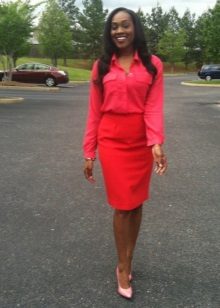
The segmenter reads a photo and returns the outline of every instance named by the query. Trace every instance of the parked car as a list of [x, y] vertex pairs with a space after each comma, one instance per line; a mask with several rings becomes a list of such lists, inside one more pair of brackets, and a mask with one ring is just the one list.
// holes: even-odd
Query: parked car
[[220, 79], [220, 64], [210, 64], [208, 65], [203, 65], [198, 73], [198, 76], [202, 79], [207, 79], [205, 80], [210, 81], [212, 79]]
[[[27, 63], [18, 66], [12, 70], [12, 80], [14, 81], [28, 83], [45, 84], [49, 87], [52, 87], [58, 85], [56, 84], [65, 83], [69, 82], [68, 73], [55, 67], [39, 63]], [[0, 80], [8, 79], [7, 78], [8, 73], [7, 71], [5, 75], [3, 71], [1, 71], [0, 74]]]

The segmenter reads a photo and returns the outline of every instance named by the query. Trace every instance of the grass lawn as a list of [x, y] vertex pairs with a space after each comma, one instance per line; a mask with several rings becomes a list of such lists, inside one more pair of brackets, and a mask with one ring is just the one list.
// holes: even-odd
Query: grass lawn
[[[92, 61], [89, 59], [67, 59], [67, 66], [64, 66], [63, 59], [58, 59], [58, 68], [62, 70], [64, 70], [68, 72], [70, 81], [88, 81], [90, 78], [90, 74], [92, 65]], [[194, 64], [189, 65], [187, 69], [185, 68], [184, 64], [180, 62], [181, 63], [176, 63], [175, 66], [174, 71], [170, 74], [171, 70], [170, 66], [168, 63], [164, 63], [164, 68], [165, 74], [171, 76], [178, 75], [179, 73], [183, 73], [196, 72], [196, 69]], [[30, 62], [37, 62], [45, 64], [51, 65], [51, 60], [48, 58], [38, 58], [22, 57], [17, 60], [17, 65]], [[196, 80], [192, 81], [187, 81], [191, 83], [204, 84], [220, 84], [220, 80], [213, 80], [209, 81], [203, 80]], [[2, 66], [0, 62], [0, 69], [2, 69]]]
[[[67, 59], [67, 67], [72, 67], [84, 69], [90, 70], [92, 65], [92, 61], [89, 59]], [[22, 63], [35, 62], [43, 63], [45, 64], [52, 65], [51, 60], [50, 58], [38, 58], [26, 57], [22, 57], [17, 60], [17, 65], [24, 64]], [[60, 66], [64, 66], [64, 62], [63, 59], [58, 59], [58, 67]]]
[[59, 65], [58, 67], [63, 70], [67, 71], [68, 72], [70, 81], [88, 81], [90, 78], [90, 71], [88, 70], [78, 68], [74, 68], [61, 66]]
[[202, 84], [207, 85], [211, 84], [209, 85], [214, 84], [219, 84], [220, 86], [220, 82], [219, 78], [217, 81], [217, 79], [209, 81], [204, 80], [200, 79], [202, 80], [193, 80], [187, 81], [187, 83], [198, 84]]
[[[64, 70], [68, 72], [70, 81], [88, 81], [90, 78], [90, 74], [91, 62], [90, 60], [78, 59], [68, 59], [67, 62], [68, 66], [63, 66], [63, 60], [59, 58], [58, 63], [58, 68], [62, 70]], [[19, 58], [17, 62], [17, 66], [24, 63], [35, 62], [51, 65], [51, 60], [46, 58], [36, 58], [22, 57], [24, 58]], [[1, 63], [0, 64], [0, 69], [3, 69]]]

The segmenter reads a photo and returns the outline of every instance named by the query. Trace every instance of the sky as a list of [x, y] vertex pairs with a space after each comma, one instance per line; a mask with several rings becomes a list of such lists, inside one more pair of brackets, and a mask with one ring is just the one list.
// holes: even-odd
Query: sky
[[[174, 0], [176, 1], [170, 0], [102, 0], [104, 8], [110, 11], [118, 7], [125, 7], [137, 11], [140, 7], [144, 13], [151, 13], [152, 8], [155, 8], [159, 4], [162, 8], [164, 12], [168, 12], [171, 7], [174, 6], [181, 18], [186, 10], [189, 9], [191, 13], [195, 13], [197, 17], [201, 15], [209, 9], [214, 7], [217, 1], [218, 0]], [[82, 0], [76, 0], [75, 4], [80, 8], [82, 8]], [[31, 3], [34, 4], [41, 2], [43, 0], [31, 0]], [[3, 1], [11, 1], [9, 0], [0, 0]]]
[[[106, 8], [110, 10], [110, 11], [115, 8], [120, 7], [122, 6], [133, 10], [137, 11], [140, 7], [144, 13], [150, 13], [152, 9], [153, 8], [157, 6], [158, 3], [162, 8], [164, 12], [167, 12], [173, 5], [178, 12], [181, 18], [187, 8], [189, 9], [191, 13], [195, 13], [197, 17], [199, 16], [210, 8], [213, 8], [216, 3], [216, 0], [174, 0], [176, 1], [170, 0], [160, 0], [162, 1], [154, 0], [102, 0], [103, 2], [104, 8]], [[80, 0], [76, 0], [76, 5], [80, 7], [82, 3], [82, 1]]]

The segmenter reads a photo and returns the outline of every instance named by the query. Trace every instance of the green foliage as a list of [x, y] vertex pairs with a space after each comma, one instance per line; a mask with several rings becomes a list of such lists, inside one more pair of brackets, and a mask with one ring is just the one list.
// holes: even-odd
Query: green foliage
[[197, 41], [199, 53], [199, 63], [220, 63], [220, 47], [219, 49], [220, 43], [220, 1], [217, 1], [215, 7], [207, 12], [203, 14], [198, 18], [196, 31], [197, 33]]
[[1, 2], [0, 5], [0, 50], [1, 60], [4, 61], [3, 54], [7, 60], [7, 64], [4, 63], [4, 67], [11, 70], [13, 59], [20, 55], [27, 50], [28, 46], [28, 40], [31, 35], [33, 19], [33, 11], [34, 7], [29, 4], [29, 1], [24, 1], [18, 0], [14, 2]]
[[176, 62], [178, 62], [182, 60], [186, 52], [184, 46], [186, 38], [186, 34], [185, 34], [184, 30], [180, 29], [179, 31], [173, 31], [173, 29], [167, 29], [159, 42], [158, 47], [158, 51], [166, 60], [166, 61], [170, 63], [172, 71], [174, 70], [174, 66]]
[[48, 0], [46, 9], [42, 15], [39, 25], [38, 30], [38, 37], [39, 41], [42, 46], [44, 54], [51, 57], [52, 63], [56, 66], [58, 57], [66, 57], [72, 50], [72, 36], [70, 27], [70, 23], [68, 18], [59, 6], [55, 0]]
[[168, 25], [168, 16], [165, 12], [164, 14], [162, 8], [159, 4], [157, 6], [152, 9], [151, 14], [146, 14], [146, 23], [145, 23], [147, 38], [149, 48], [152, 53], [157, 53], [158, 49], [158, 44], [160, 40], [163, 36], [164, 32], [166, 29]]
[[[70, 81], [89, 81], [91, 73], [90, 68], [91, 70], [91, 64], [89, 60], [79, 59], [68, 59], [68, 62], [69, 66], [64, 66], [60, 64], [64, 61], [61, 60], [63, 59], [58, 59], [58, 68], [60, 69], [68, 72]], [[42, 63], [44, 64], [51, 65], [51, 59], [47, 58], [39, 58], [21, 57], [23, 58], [19, 58], [17, 65], [20, 65], [26, 63], [33, 62]], [[0, 62], [0, 71], [2, 68], [2, 66]]]
[[90, 57], [88, 58], [94, 59], [98, 57], [102, 51], [102, 38], [105, 19], [107, 14], [107, 10], [103, 10], [102, 0], [84, 0], [83, 3], [84, 7], [83, 11], [79, 15], [79, 28], [78, 30], [80, 35], [78, 37], [78, 43], [85, 57]]
[[208, 85], [213, 85], [217, 84], [215, 85], [220, 85], [220, 80], [212, 80], [208, 81], [204, 80], [193, 80], [191, 81], [187, 81], [187, 83], [197, 84]]
[[[70, 79], [71, 80], [73, 81], [88, 80], [90, 79], [91, 70], [93, 62], [89, 59], [73, 59], [69, 58], [67, 59], [68, 65], [69, 66], [63, 66], [63, 59], [59, 58], [57, 61], [58, 64], [57, 67], [66, 71], [68, 71]], [[17, 65], [32, 62], [42, 63], [46, 64], [51, 65], [51, 59], [47, 58], [26, 57], [22, 57], [17, 60]], [[186, 72], [186, 70], [185, 66], [183, 62], [176, 62], [175, 65], [175, 73], [179, 74], [180, 72], [181, 74]], [[197, 68], [195, 67], [195, 63], [191, 63], [188, 68], [187, 71], [193, 72], [197, 72]], [[164, 70], [166, 74], [170, 72], [171, 68], [169, 63], [165, 62], [164, 63]], [[3, 68], [0, 62], [0, 71]]]
[[210, 18], [209, 13], [203, 13], [198, 19], [196, 25], [197, 40], [198, 58], [198, 64], [202, 65], [201, 64], [206, 61], [207, 57], [207, 47], [206, 40], [205, 36], [207, 35], [207, 26], [209, 18]]
[[180, 29], [180, 18], [178, 13], [175, 8], [176, 7], [173, 7], [169, 10], [168, 15], [168, 22], [167, 26], [170, 30], [171, 28], [173, 32], [178, 32]]
[[180, 20], [180, 28], [184, 30], [186, 35], [185, 47], [186, 51], [184, 58], [184, 60], [183, 58], [186, 68], [190, 63], [195, 62], [198, 56], [197, 44], [196, 27], [196, 21], [195, 14], [191, 14], [189, 10], [186, 10], [183, 16]]
[[62, 9], [69, 19], [71, 26], [71, 28], [74, 28], [76, 24], [78, 19], [79, 9], [75, 4], [76, 0], [58, 0], [58, 4], [60, 7]]
[[[58, 0], [58, 3], [60, 7], [69, 19], [71, 28], [73, 44], [73, 56], [76, 57], [79, 52], [80, 55], [81, 51], [79, 50], [78, 50], [76, 42], [79, 40], [80, 34], [78, 30], [78, 25], [79, 9], [75, 4], [75, 0]], [[64, 62], [66, 62], [65, 59], [64, 57]]]
[[205, 59], [212, 62], [220, 62], [220, 2], [217, 2], [215, 6], [212, 10], [210, 10], [205, 20], [205, 25], [206, 29], [204, 29], [205, 34], [206, 32], [206, 37], [202, 38], [204, 39], [205, 47]]
[[[198, 67], [205, 63], [220, 63], [220, 0], [217, 0], [216, 5], [196, 19], [195, 15], [187, 9], [181, 19], [173, 6], [168, 12], [164, 12], [159, 4], [152, 9], [150, 13], [146, 13], [140, 9], [137, 13], [141, 20], [145, 31], [148, 45], [151, 52], [172, 63], [172, 68], [180, 60], [184, 61], [186, 69], [192, 63], [197, 62]], [[45, 10], [43, 13], [37, 30], [39, 42], [44, 54], [51, 57], [54, 65], [56, 65], [57, 58], [61, 56], [64, 60], [68, 57], [81, 58], [88, 58], [92, 60], [98, 57], [102, 51], [102, 38], [105, 20], [108, 12], [103, 9], [103, 4], [102, 0], [82, 0], [83, 8], [81, 12], [76, 5], [76, 0], [47, 0]], [[17, 58], [27, 53], [29, 49], [29, 39], [33, 30], [34, 10], [36, 6], [30, 5], [30, 0], [17, 0], [9, 2], [4, 2], [0, 0], [0, 61], [4, 62], [4, 67], [7, 61], [10, 68]]]
[[157, 48], [158, 53], [171, 65], [171, 69], [172, 73], [174, 70], [174, 66], [176, 62], [182, 61], [186, 53], [186, 49], [185, 45], [186, 39], [186, 33], [183, 28], [181, 30], [180, 23], [180, 18], [177, 12], [174, 7], [172, 7], [166, 16], [166, 21], [167, 23], [162, 35], [158, 43]]
[[209, 27], [210, 35], [208, 41], [208, 49], [210, 54], [212, 54], [212, 60], [215, 62], [220, 62], [220, 1], [217, 1], [217, 2], [211, 14], [212, 16], [210, 24], [210, 29]]
[[138, 16], [144, 28], [148, 27], [147, 26], [147, 18], [145, 14], [144, 13], [140, 7], [136, 13]]

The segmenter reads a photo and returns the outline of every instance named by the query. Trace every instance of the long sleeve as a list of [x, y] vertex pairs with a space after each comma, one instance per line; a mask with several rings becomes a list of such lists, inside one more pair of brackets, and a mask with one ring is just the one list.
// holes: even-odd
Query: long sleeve
[[163, 71], [163, 65], [161, 61], [157, 56], [153, 56], [152, 62], [156, 66], [157, 70], [157, 74], [155, 79], [149, 91], [146, 101], [144, 113], [144, 118], [146, 127], [147, 147], [155, 144], [162, 144], [164, 141], [164, 125], [163, 102], [164, 98]]
[[103, 97], [102, 91], [99, 85], [93, 82], [97, 79], [98, 71], [98, 61], [96, 61], [93, 66], [91, 79], [90, 86], [89, 102], [87, 120], [85, 132], [83, 142], [83, 147], [84, 157], [86, 157], [95, 158], [96, 154], [97, 142], [97, 133], [99, 124], [101, 117], [101, 108]]

